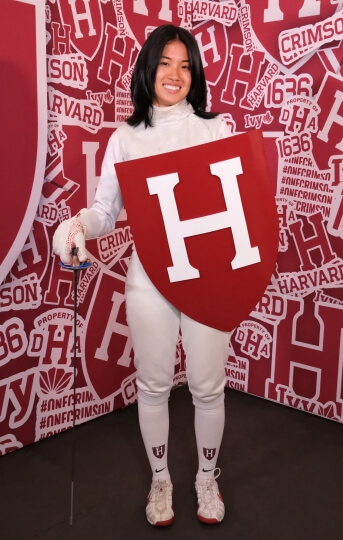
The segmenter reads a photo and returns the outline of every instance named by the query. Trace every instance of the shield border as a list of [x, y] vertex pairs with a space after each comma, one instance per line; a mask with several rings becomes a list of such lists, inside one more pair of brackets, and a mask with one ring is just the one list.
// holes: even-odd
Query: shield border
[[[234, 286], [231, 280], [220, 281], [217, 270], [215, 276], [207, 272], [213, 286], [204, 293], [200, 280], [181, 280], [170, 282], [166, 270], [170, 256], [170, 250], [166, 236], [162, 213], [157, 203], [151, 198], [148, 207], [142, 205], [142, 200], [149, 200], [146, 178], [161, 175], [161, 154], [121, 162], [114, 165], [128, 213], [128, 218], [140, 261], [149, 278], [162, 295], [179, 310], [200, 323], [225, 331], [231, 331], [253, 310], [269, 283], [277, 260], [279, 237], [279, 223], [273, 188], [263, 142], [262, 130], [253, 130], [235, 136], [235, 144], [227, 148], [227, 139], [233, 144], [233, 138], [214, 141], [188, 148], [163, 154], [165, 167], [163, 173], [175, 173], [175, 155], [178, 151], [178, 159], [185, 159], [179, 155], [187, 152], [187, 159], [191, 162], [194, 157], [189, 154], [199, 153], [199, 147], [213, 145], [213, 163], [239, 155], [239, 149], [244, 144], [254, 149], [255, 156], [258, 157], [258, 172], [253, 177], [265, 178], [265, 189], [263, 194], [269, 201], [267, 211], [269, 221], [263, 220], [262, 231], [264, 235], [268, 234], [268, 249], [263, 248], [261, 265], [246, 265], [235, 270], [237, 276], [245, 282], [245, 293], [243, 297]], [[142, 245], [140, 231], [147, 232], [142, 225], [142, 211], [154, 213], [152, 206], [158, 208], [156, 216], [158, 222], [156, 242], [152, 240], [151, 235], [145, 234], [149, 239], [148, 251]], [[225, 283], [226, 299], [234, 301], [235, 310], [227, 310], [223, 301], [223, 289], [216, 286]], [[158, 246], [159, 260], [164, 259], [165, 267], [162, 275], [159, 266], [154, 264], [156, 260], [156, 246]], [[209, 310], [204, 307], [214, 305], [215, 300], [220, 298], [221, 309]], [[251, 186], [246, 183], [244, 188], [243, 203], [248, 201], [247, 194]], [[250, 204], [254, 207], [253, 214], [256, 218], [257, 207], [250, 195]], [[258, 289], [255, 280], [251, 279], [251, 272], [258, 273]], [[137, 171], [145, 170], [143, 174], [144, 182], [139, 177]], [[226, 272], [227, 264], [221, 267], [222, 277]], [[252, 176], [252, 166], [250, 162], [248, 175]], [[184, 206], [180, 220], [185, 219]], [[188, 191], [192, 188], [192, 184], [186, 184]], [[223, 234], [224, 229], [215, 233]], [[146, 219], [145, 227], [150, 225]], [[255, 191], [259, 188], [255, 182]], [[133, 180], [135, 184], [134, 190], [132, 186]]]

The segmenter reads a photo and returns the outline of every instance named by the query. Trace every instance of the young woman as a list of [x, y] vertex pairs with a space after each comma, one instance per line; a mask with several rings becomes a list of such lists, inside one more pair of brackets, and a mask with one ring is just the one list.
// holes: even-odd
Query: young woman
[[[187, 360], [187, 378], [195, 409], [195, 429], [198, 453], [198, 470], [195, 481], [198, 502], [197, 517], [204, 523], [218, 523], [223, 519], [225, 510], [216, 479], [220, 471], [216, 466], [223, 433], [225, 417], [224, 402], [225, 372], [230, 334], [200, 324], [174, 308], [156, 289], [145, 272], [134, 249], [126, 281], [127, 318], [132, 338], [137, 372], [138, 406], [140, 429], [152, 471], [152, 482], [146, 509], [147, 520], [154, 526], [170, 525], [174, 518], [172, 499], [173, 488], [168, 468], [167, 454], [169, 425], [168, 402], [173, 380], [176, 347], [180, 329]], [[103, 162], [101, 176], [94, 203], [90, 209], [84, 209], [75, 217], [60, 224], [54, 236], [53, 249], [65, 263], [71, 264], [71, 249], [77, 246], [79, 261], [86, 260], [85, 240], [107, 234], [112, 231], [123, 203], [113, 163], [177, 150], [228, 137], [230, 133], [223, 119], [218, 115], [206, 112], [206, 85], [200, 53], [196, 41], [187, 30], [170, 25], [164, 25], [154, 30], [141, 49], [132, 77], [131, 90], [134, 112], [130, 118], [111, 135]]]

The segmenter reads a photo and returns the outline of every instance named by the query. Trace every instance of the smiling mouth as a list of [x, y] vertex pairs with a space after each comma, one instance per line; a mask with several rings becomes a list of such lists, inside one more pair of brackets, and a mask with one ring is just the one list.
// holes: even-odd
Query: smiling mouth
[[169, 90], [170, 91], [177, 91], [181, 89], [181, 87], [179, 86], [171, 85], [167, 84], [169, 85], [163, 85], [165, 89]]

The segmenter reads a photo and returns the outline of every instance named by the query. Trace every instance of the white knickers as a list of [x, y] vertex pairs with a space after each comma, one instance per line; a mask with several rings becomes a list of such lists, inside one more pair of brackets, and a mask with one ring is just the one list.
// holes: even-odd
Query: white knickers
[[214, 329], [193, 320], [172, 306], [158, 291], [149, 279], [140, 262], [135, 249], [131, 259], [126, 284], [126, 296], [127, 318], [131, 334], [135, 358], [135, 366], [137, 370], [137, 385], [140, 391], [152, 397], [158, 397], [169, 392], [173, 384], [176, 349], [180, 327], [182, 332], [182, 342], [186, 357], [186, 370], [188, 383], [191, 393], [196, 400], [208, 403], [218, 398], [223, 392], [226, 383], [225, 366], [228, 356], [228, 347], [231, 333]]

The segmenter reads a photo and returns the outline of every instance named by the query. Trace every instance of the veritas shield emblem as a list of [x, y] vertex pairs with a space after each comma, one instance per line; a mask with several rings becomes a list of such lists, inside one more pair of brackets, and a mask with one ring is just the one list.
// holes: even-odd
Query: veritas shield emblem
[[44, 176], [44, 169], [46, 156], [47, 124], [45, 57], [46, 44], [45, 35], [45, 5], [41, 0], [2, 0], [0, 12], [0, 76], [1, 80], [0, 91], [0, 113], [1, 147], [0, 173], [1, 183], [0, 212], [1, 219], [0, 236], [0, 284], [5, 278], [20, 253], [30, 231], [40, 197]]
[[180, 311], [204, 324], [223, 330], [231, 330], [247, 317], [257, 303], [268, 284], [275, 265], [278, 248], [278, 219], [274, 195], [265, 155], [262, 133], [258, 130], [183, 150], [131, 161], [115, 165], [121, 187], [135, 245], [144, 268], [157, 289]]

